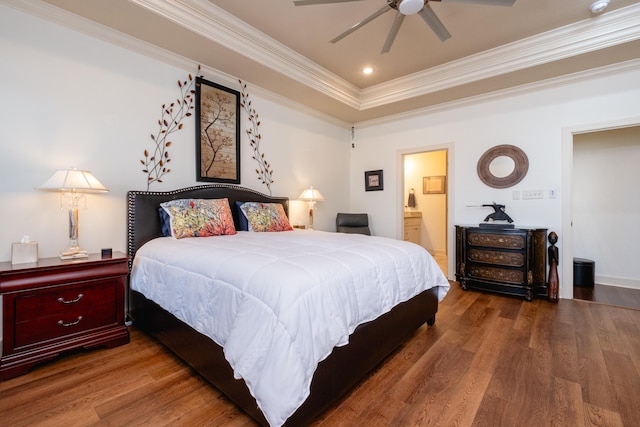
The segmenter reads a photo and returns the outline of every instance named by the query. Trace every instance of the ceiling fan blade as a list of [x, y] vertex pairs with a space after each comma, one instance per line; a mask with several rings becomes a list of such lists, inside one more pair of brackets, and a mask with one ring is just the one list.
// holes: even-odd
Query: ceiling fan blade
[[361, 0], [295, 0], [293, 2], [295, 6], [316, 5], [320, 4], [324, 4], [341, 3], [346, 2], [363, 1]]
[[418, 13], [441, 41], [443, 42], [452, 36], [451, 35], [436, 15], [428, 4], [425, 4], [423, 9], [418, 12]]
[[384, 45], [381, 51], [381, 54], [389, 52], [394, 41], [397, 35], [405, 17], [406, 16], [398, 11], [395, 17], [391, 28]]
[[384, 13], [392, 9], [387, 5], [385, 5], [380, 9], [376, 12], [368, 17], [357, 23], [353, 26], [330, 41], [332, 43], [336, 43], [363, 26]]
[[459, 2], [477, 4], [485, 5], [502, 6], [512, 6], [515, 2], [517, 0], [444, 0], [444, 2]]

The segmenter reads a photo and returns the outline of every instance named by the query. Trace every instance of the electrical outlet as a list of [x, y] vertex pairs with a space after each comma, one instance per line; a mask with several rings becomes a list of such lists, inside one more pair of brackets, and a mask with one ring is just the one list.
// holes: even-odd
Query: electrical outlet
[[543, 190], [525, 190], [523, 191], [522, 192], [522, 196], [523, 200], [538, 199], [543, 199]]

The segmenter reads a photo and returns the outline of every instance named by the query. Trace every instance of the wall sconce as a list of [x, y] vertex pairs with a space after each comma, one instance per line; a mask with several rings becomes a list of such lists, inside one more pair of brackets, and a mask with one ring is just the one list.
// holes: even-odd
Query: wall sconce
[[[78, 202], [85, 197], [85, 193], [95, 193], [106, 192], [110, 191], [96, 179], [91, 172], [79, 170], [73, 168], [66, 170], [58, 170], [44, 183], [36, 189], [42, 191], [59, 192], [61, 195], [61, 210], [63, 197], [67, 200], [69, 207], [69, 245], [60, 254], [60, 258], [64, 259], [79, 258], [83, 258], [88, 256], [87, 252], [80, 247], [78, 241]], [[85, 209], [87, 208], [85, 198]]]
[[303, 191], [300, 195], [298, 199], [305, 201], [309, 204], [309, 222], [308, 229], [313, 229], [313, 211], [316, 201], [324, 201], [324, 198], [320, 192], [316, 188], [315, 190], [312, 186], [307, 189]]

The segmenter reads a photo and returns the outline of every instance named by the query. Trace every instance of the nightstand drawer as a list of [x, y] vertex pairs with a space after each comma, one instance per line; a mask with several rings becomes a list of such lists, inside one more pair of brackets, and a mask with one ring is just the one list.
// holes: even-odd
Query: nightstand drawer
[[55, 316], [65, 316], [72, 312], [89, 311], [94, 307], [100, 305], [105, 305], [115, 306], [118, 284], [117, 280], [108, 280], [95, 283], [66, 286], [48, 291], [27, 294], [16, 298], [15, 303], [15, 319], [17, 323]]
[[15, 326], [15, 347], [18, 348], [32, 344], [65, 337], [72, 334], [104, 326], [117, 325], [117, 315], [114, 302], [91, 307], [86, 306], [83, 308], [75, 307], [67, 310], [63, 313], [46, 317], [39, 317], [33, 320], [22, 322], [17, 322]]

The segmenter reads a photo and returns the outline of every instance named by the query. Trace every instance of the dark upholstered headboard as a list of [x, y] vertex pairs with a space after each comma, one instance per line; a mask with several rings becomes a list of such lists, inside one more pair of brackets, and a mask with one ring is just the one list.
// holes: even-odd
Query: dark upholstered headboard
[[162, 235], [158, 210], [162, 202], [186, 198], [209, 199], [228, 198], [236, 228], [238, 229], [238, 212], [235, 201], [248, 202], [246, 201], [256, 202], [279, 203], [283, 205], [285, 211], [288, 216], [289, 198], [274, 197], [243, 187], [225, 184], [210, 184], [163, 192], [139, 191], [128, 191], [127, 196], [127, 248], [131, 261], [137, 250], [146, 242]]

